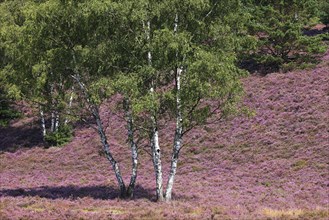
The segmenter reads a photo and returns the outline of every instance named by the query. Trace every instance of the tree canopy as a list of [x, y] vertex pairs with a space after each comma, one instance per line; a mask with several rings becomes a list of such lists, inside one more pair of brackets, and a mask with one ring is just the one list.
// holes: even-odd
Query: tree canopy
[[[218, 1], [191, 0], [185, 1], [125, 0], [121, 1], [111, 0], [58, 0], [30, 1], [15, 0], [0, 2], [0, 80], [2, 84], [0, 90], [6, 91], [8, 96], [23, 99], [31, 104], [39, 114], [42, 130], [45, 140], [54, 145], [60, 145], [68, 141], [71, 134], [73, 122], [86, 117], [93, 118], [93, 123], [99, 135], [103, 150], [113, 169], [120, 189], [120, 195], [132, 197], [137, 176], [138, 152], [141, 148], [137, 140], [143, 140], [148, 143], [148, 150], [152, 156], [155, 173], [157, 200], [172, 199], [172, 189], [185, 134], [197, 126], [216, 122], [228, 116], [243, 112], [239, 101], [243, 92], [240, 78], [246, 75], [246, 71], [240, 69], [237, 65], [244, 54], [256, 54], [260, 62], [279, 65], [305, 52], [320, 52], [322, 48], [318, 37], [310, 38], [302, 34], [303, 27], [315, 19], [316, 13], [315, 1], [248, 1], [232, 0]], [[118, 99], [119, 106], [118, 111], [125, 115], [128, 142], [131, 150], [132, 166], [130, 184], [126, 187], [103, 125], [98, 107], [115, 94]], [[162, 176], [161, 145], [158, 132], [169, 121], [176, 122], [172, 134], [173, 144], [170, 171], [166, 187], [164, 187]]]

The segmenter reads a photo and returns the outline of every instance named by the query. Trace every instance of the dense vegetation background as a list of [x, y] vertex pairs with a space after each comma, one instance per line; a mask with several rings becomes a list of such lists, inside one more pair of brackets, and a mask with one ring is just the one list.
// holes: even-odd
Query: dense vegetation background
[[[326, 52], [328, 37], [328, 4], [325, 0], [281, 1], [205, 1], [201, 0], [177, 1], [99, 1], [65, 1], [61, 0], [27, 1], [0, 1], [0, 110], [1, 166], [0, 217], [5, 219], [76, 218], [124, 219], [139, 218], [219, 219], [278, 218], [328, 219], [328, 158], [328, 107], [328, 56]], [[165, 200], [171, 203], [153, 203]], [[120, 197], [132, 200], [114, 199]]]

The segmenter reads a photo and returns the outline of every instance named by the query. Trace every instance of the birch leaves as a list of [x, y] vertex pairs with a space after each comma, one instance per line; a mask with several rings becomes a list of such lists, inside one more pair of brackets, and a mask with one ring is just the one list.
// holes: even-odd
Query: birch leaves
[[[18, 61], [29, 67], [23, 74], [36, 74], [42, 70], [45, 84], [40, 87], [56, 88], [57, 93], [70, 95], [67, 99], [68, 106], [84, 107], [94, 119], [103, 148], [116, 176], [121, 196], [132, 196], [137, 180], [138, 151], [140, 147], [137, 140], [142, 140], [147, 143], [154, 167], [156, 194], [159, 201], [172, 199], [173, 186], [178, 167], [178, 161], [184, 141], [184, 135], [194, 127], [217, 120], [232, 112], [242, 91], [239, 81], [242, 72], [235, 66], [235, 49], [234, 44], [235, 34], [229, 32], [224, 20], [218, 23], [225, 15], [234, 13], [230, 10], [231, 1], [224, 2], [196, 0], [182, 1], [172, 0], [168, 1], [140, 0], [108, 1], [110, 0], [74, 1], [47, 0], [40, 3], [33, 2], [25, 9], [30, 13], [21, 31], [27, 35], [24, 53], [29, 59], [27, 64], [23, 58]], [[131, 151], [132, 166], [130, 184], [126, 187], [117, 162], [111, 148], [99, 114], [99, 105], [115, 94], [122, 104], [120, 110], [126, 118], [127, 138]], [[173, 142], [170, 171], [166, 186], [163, 182], [162, 167], [162, 142]], [[176, 124], [172, 132], [172, 140], [162, 140], [160, 132], [169, 120]], [[44, 127], [45, 111], [40, 107], [41, 127]], [[73, 94], [78, 97], [73, 104], [71, 96]], [[73, 112], [69, 109], [65, 108], [64, 112]], [[36, 93], [35, 98], [42, 94]], [[58, 120], [55, 113], [54, 121]]]
[[[145, 11], [141, 27], [143, 31], [138, 30], [136, 25], [135, 33], [144, 33], [145, 45], [143, 59], [145, 60], [138, 63], [142, 66], [141, 70], [147, 70], [147, 75], [143, 71], [136, 75], [138, 81], [143, 83], [137, 88], [142, 92], [132, 102], [132, 106], [138, 106], [139, 112], [143, 112], [144, 121], [148, 134], [154, 169], [156, 192], [158, 201], [171, 201], [175, 176], [177, 172], [179, 155], [182, 147], [184, 134], [195, 127], [209, 122], [209, 119], [216, 121], [227, 115], [235, 109], [235, 105], [242, 90], [239, 82], [242, 72], [235, 65], [234, 47], [227, 45], [223, 48], [216, 47], [218, 37], [214, 35], [224, 29], [218, 24], [211, 21], [216, 19], [220, 11], [214, 3], [203, 4], [199, 1], [192, 1], [182, 4], [177, 1], [171, 1], [158, 5], [161, 10], [156, 13], [152, 11]], [[162, 140], [158, 130], [166, 126], [168, 117], [175, 121], [175, 127], [172, 131], [172, 140], [173, 144], [170, 169], [167, 185], [163, 184], [162, 162], [161, 155], [163, 142], [168, 142], [168, 140]], [[225, 33], [220, 38], [232, 38], [235, 36]], [[154, 3], [149, 1], [150, 8], [154, 8]], [[141, 80], [141, 76], [146, 77]]]

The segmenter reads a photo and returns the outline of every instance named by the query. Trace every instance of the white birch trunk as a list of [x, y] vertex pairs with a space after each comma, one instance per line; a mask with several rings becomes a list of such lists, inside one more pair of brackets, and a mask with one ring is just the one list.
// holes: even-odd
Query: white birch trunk
[[120, 170], [118, 162], [114, 159], [110, 151], [110, 148], [104, 130], [98, 111], [99, 110], [94, 109], [93, 114], [96, 121], [97, 126], [99, 135], [103, 146], [106, 157], [110, 162], [112, 166], [112, 168], [115, 173], [118, 183], [120, 191], [120, 197], [123, 198], [126, 196], [126, 189]]
[[[55, 102], [53, 97], [54, 93], [54, 86], [52, 83], [50, 87], [51, 102], [51, 106], [52, 110], [51, 115], [51, 122], [50, 131], [51, 133], [55, 132], [55, 128], [56, 118], [55, 111], [53, 110], [55, 106]], [[52, 76], [52, 73], [51, 74]]]
[[[56, 101], [56, 105], [55, 118], [55, 132], [58, 132], [60, 125], [60, 112], [58, 110], [58, 101]], [[59, 90], [58, 92], [60, 96], [62, 92], [62, 94], [63, 94], [65, 90], [64, 88], [64, 84], [62, 83], [63, 81], [61, 75], [60, 77], [59, 82], [59, 86], [58, 90]]]
[[40, 105], [39, 110], [41, 122], [42, 134], [44, 141], [45, 139], [45, 137], [47, 133], [46, 130], [45, 120], [44, 113]]
[[[161, 151], [159, 143], [159, 137], [157, 123], [157, 122], [154, 111], [151, 116], [152, 126], [150, 138], [151, 147], [153, 163], [155, 172], [156, 182], [156, 193], [157, 201], [162, 201], [164, 200], [163, 189], [162, 166], [161, 157]], [[147, 26], [145, 32], [146, 32], [146, 36], [148, 43], [150, 43], [150, 39], [151, 25], [150, 21], [147, 21]], [[154, 80], [152, 80], [151, 85], [150, 91], [154, 101], [155, 101], [155, 89]], [[148, 58], [147, 56], [148, 61], [148, 65], [152, 66], [152, 56], [151, 51], [148, 51]]]
[[90, 100], [88, 92], [84, 84], [81, 82], [79, 74], [75, 74], [77, 75], [73, 76], [72, 77], [76, 80], [85, 96], [86, 100], [89, 105], [89, 109], [91, 112], [96, 122], [97, 126], [97, 128], [106, 157], [108, 159], [112, 166], [112, 168], [115, 173], [117, 181], [119, 186], [120, 192], [120, 198], [124, 198], [126, 194], [126, 189], [120, 170], [119, 165], [112, 155], [110, 149], [104, 129], [102, 124], [97, 106]]
[[153, 146], [151, 146], [153, 152], [152, 152], [155, 171], [156, 181], [156, 189], [157, 201], [162, 201], [164, 200], [163, 189], [162, 167], [161, 156], [161, 151], [159, 143], [159, 139], [158, 130], [155, 118], [152, 116], [153, 125], [152, 134], [152, 142], [151, 142]]
[[131, 148], [132, 166], [132, 172], [130, 180], [130, 183], [127, 191], [127, 195], [128, 197], [133, 198], [134, 194], [134, 191], [137, 177], [138, 159], [138, 151], [137, 146], [134, 140], [133, 119], [131, 111], [130, 104], [128, 99], [125, 99], [124, 102], [124, 107], [126, 118], [127, 123], [128, 139]]
[[[176, 124], [174, 140], [171, 162], [170, 172], [168, 178], [168, 179], [165, 196], [166, 201], [170, 201], [172, 198], [172, 191], [178, 163], [179, 152], [181, 148], [182, 142], [182, 115], [181, 94], [181, 75], [183, 71], [183, 68], [177, 67], [176, 68], [175, 80], [176, 100]], [[175, 35], [177, 33], [178, 25], [178, 15], [177, 13], [175, 17], [174, 31]], [[178, 54], [177, 52], [176, 56], [177, 62], [178, 60]]]
[[52, 112], [51, 115], [51, 126], [50, 130], [51, 132], [55, 132], [55, 112]]
[[151, 132], [150, 139], [152, 155], [152, 159], [155, 173], [156, 181], [156, 193], [157, 201], [162, 201], [164, 200], [163, 187], [162, 168], [161, 155], [161, 151], [159, 143], [159, 139], [157, 125], [154, 116], [152, 116], [152, 123], [153, 123], [152, 127], [153, 127]]
[[174, 141], [172, 154], [170, 171], [167, 184], [165, 197], [166, 201], [170, 201], [172, 198], [172, 191], [175, 177], [177, 169], [179, 154], [182, 144], [182, 120], [181, 103], [180, 90], [182, 69], [177, 67], [176, 72], [176, 125]]
[[67, 125], [69, 121], [68, 115], [69, 116], [71, 112], [72, 103], [73, 101], [74, 87], [73, 85], [72, 87], [72, 91], [70, 96], [68, 108], [67, 113], [68, 117], [67, 115], [64, 122], [64, 125]]
[[59, 119], [60, 121], [60, 117], [58, 112], [56, 112], [55, 116], [56, 114], [55, 119], [55, 132], [57, 132], [59, 128], [60, 123]]

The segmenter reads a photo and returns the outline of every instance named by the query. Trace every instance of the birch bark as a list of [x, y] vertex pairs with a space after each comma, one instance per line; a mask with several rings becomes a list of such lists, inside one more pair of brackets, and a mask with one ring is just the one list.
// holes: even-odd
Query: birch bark
[[51, 132], [55, 132], [55, 112], [52, 112], [51, 115], [51, 126], [50, 130]]
[[59, 116], [60, 117], [58, 112], [56, 110], [55, 115], [55, 132], [57, 132], [59, 128], [60, 122]]
[[137, 177], [138, 159], [138, 151], [137, 146], [134, 140], [134, 134], [133, 119], [131, 111], [130, 103], [128, 99], [125, 99], [124, 102], [124, 107], [126, 118], [127, 123], [128, 139], [131, 148], [132, 166], [132, 172], [130, 180], [130, 183], [128, 187], [127, 194], [128, 197], [133, 198], [134, 194], [135, 185]]
[[93, 113], [94, 117], [96, 121], [97, 126], [99, 135], [103, 146], [106, 157], [110, 162], [112, 166], [112, 168], [115, 173], [119, 187], [120, 191], [120, 197], [123, 198], [125, 197], [126, 193], [126, 189], [120, 170], [118, 162], [114, 159], [110, 151], [110, 148], [104, 130], [99, 114], [98, 110], [94, 108]]
[[84, 82], [81, 82], [79, 74], [75, 74], [77, 75], [71, 76], [75, 79], [83, 93], [89, 106], [89, 110], [90, 110], [96, 122], [97, 128], [106, 157], [108, 159], [112, 166], [112, 168], [115, 173], [117, 181], [119, 186], [120, 192], [120, 198], [124, 198], [126, 194], [126, 189], [120, 170], [118, 162], [115, 160], [111, 153], [109, 143], [108, 145], [107, 137], [104, 130], [100, 117], [99, 112], [97, 106], [90, 100], [89, 95], [87, 89], [83, 83]]
[[177, 168], [178, 160], [179, 156], [179, 152], [181, 148], [182, 142], [182, 122], [181, 101], [180, 92], [181, 86], [181, 77], [182, 69], [177, 67], [176, 72], [176, 122], [176, 126], [174, 140], [172, 155], [171, 160], [171, 164], [170, 171], [167, 184], [165, 197], [166, 201], [170, 201], [172, 198], [172, 191]]
[[[54, 84], [51, 84], [50, 88], [51, 102], [51, 106], [52, 110], [51, 115], [51, 122], [50, 131], [51, 133], [55, 132], [56, 126], [56, 115], [54, 110], [55, 106], [54, 93]], [[51, 75], [53, 74], [51, 71]]]
[[[68, 107], [67, 114], [68, 115], [70, 115], [71, 111], [71, 109], [73, 101], [74, 87], [73, 85], [72, 87], [72, 91], [70, 96], [69, 103]], [[69, 119], [67, 115], [66, 117], [64, 123], [64, 125], [67, 125], [69, 121]]]
[[161, 156], [161, 152], [160, 148], [159, 141], [158, 129], [155, 117], [153, 115], [152, 118], [152, 133], [151, 138], [152, 138], [151, 142], [151, 146], [155, 171], [156, 181], [156, 191], [157, 201], [162, 201], [164, 200], [163, 189], [162, 167]]
[[[169, 174], [168, 179], [165, 196], [166, 201], [170, 201], [172, 198], [172, 191], [178, 163], [179, 152], [181, 148], [182, 142], [182, 120], [183, 122], [182, 115], [181, 93], [181, 75], [183, 71], [183, 68], [181, 67], [176, 66], [175, 71], [175, 79], [176, 101], [176, 126], [175, 131], [173, 148], [171, 160], [171, 165]], [[178, 15], [177, 13], [175, 17], [174, 31], [175, 35], [177, 33], [178, 25]], [[178, 54], [176, 54], [177, 63], [178, 61]]]
[[47, 133], [46, 130], [45, 120], [44, 113], [41, 106], [39, 106], [39, 110], [41, 122], [42, 134], [44, 141], [45, 139], [45, 137]]
[[[156, 181], [156, 193], [157, 201], [162, 201], [164, 200], [163, 187], [162, 168], [161, 155], [161, 151], [159, 143], [159, 139], [158, 128], [157, 119], [155, 115], [155, 110], [152, 110], [151, 115], [151, 136], [150, 134], [151, 141], [150, 139], [151, 146], [152, 156], [155, 173]], [[151, 25], [150, 21], [147, 21], [147, 26], [145, 30], [148, 43], [150, 43], [150, 39]], [[151, 85], [150, 92], [154, 102], [155, 102], [155, 85], [154, 78], [151, 83]], [[147, 56], [148, 54], [147, 60], [148, 58], [148, 65], [152, 66], [152, 55], [150, 50], [149, 50]]]

